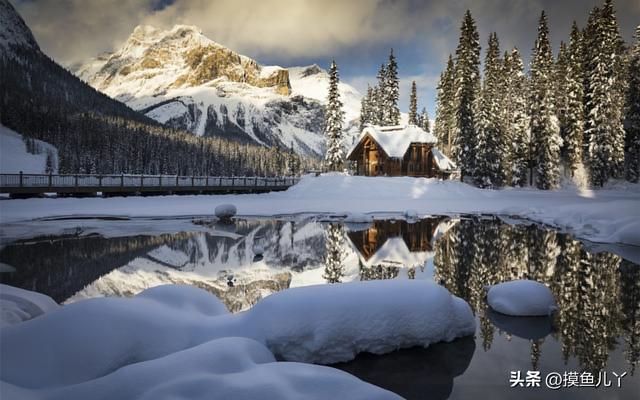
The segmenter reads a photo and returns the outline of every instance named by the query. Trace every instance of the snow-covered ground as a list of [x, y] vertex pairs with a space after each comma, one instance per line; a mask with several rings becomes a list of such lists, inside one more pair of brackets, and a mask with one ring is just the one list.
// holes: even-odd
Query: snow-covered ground
[[22, 136], [18, 133], [0, 124], [0, 173], [17, 173], [21, 171], [24, 173], [44, 173], [46, 169], [46, 165], [47, 155], [50, 154], [53, 172], [57, 171], [58, 157], [56, 148], [50, 144], [39, 140], [33, 140], [36, 154], [29, 153]]
[[74, 198], [10, 200], [0, 201], [0, 219], [6, 230], [12, 230], [16, 222], [54, 216], [95, 215], [123, 215], [133, 217], [163, 217], [212, 215], [216, 206], [225, 203], [235, 204], [241, 216], [263, 216], [308, 213], [345, 213], [352, 212], [401, 217], [408, 209], [423, 215], [473, 213], [508, 215], [529, 219], [556, 227], [581, 238], [596, 242], [640, 245], [640, 184], [623, 184], [600, 190], [584, 191], [569, 189], [546, 191], [531, 189], [514, 189], [494, 190], [480, 189], [455, 181], [402, 177], [356, 177], [337, 174], [329, 174], [318, 177], [306, 176], [298, 184], [286, 191], [264, 194], [227, 195], [215, 196], [206, 195], [78, 199]]
[[[132, 298], [103, 298], [80, 301], [48, 312], [31, 320], [2, 328], [0, 362], [11, 367], [0, 369], [0, 392], [12, 399], [74, 399], [175, 398], [204, 399], [215, 393], [216, 398], [278, 398], [287, 399], [310, 398], [398, 398], [394, 394], [366, 383], [346, 373], [329, 368], [297, 362], [328, 363], [353, 359], [360, 352], [383, 353], [405, 347], [424, 346], [474, 334], [475, 320], [470, 307], [465, 301], [450, 294], [444, 287], [423, 281], [391, 280], [313, 286], [288, 290], [268, 296], [245, 313], [230, 314], [220, 300], [203, 290], [191, 286], [167, 285], [149, 289]], [[289, 361], [276, 363], [276, 357]]]

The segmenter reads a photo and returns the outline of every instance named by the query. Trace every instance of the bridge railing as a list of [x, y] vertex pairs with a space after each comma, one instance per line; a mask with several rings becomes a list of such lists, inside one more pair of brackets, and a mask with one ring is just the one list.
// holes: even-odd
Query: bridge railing
[[65, 187], [69, 188], [76, 187], [89, 188], [94, 187], [115, 188], [119, 187], [128, 188], [145, 188], [156, 187], [160, 188], [177, 187], [259, 187], [264, 188], [273, 187], [292, 186], [300, 180], [296, 177], [228, 177], [214, 176], [187, 176], [165, 175], [126, 175], [74, 174], [36, 174], [15, 173], [11, 174], [0, 174], [0, 187], [7, 188], [23, 187], [28, 188], [60, 188]]

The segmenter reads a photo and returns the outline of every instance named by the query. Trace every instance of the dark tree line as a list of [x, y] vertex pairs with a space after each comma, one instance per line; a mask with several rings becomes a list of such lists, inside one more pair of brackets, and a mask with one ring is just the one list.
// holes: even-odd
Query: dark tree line
[[4, 53], [0, 56], [0, 123], [27, 137], [47, 142], [58, 148], [60, 173], [128, 173], [196, 175], [288, 175], [309, 169], [316, 165], [315, 160], [298, 156], [289, 149], [268, 148], [217, 138], [205, 138], [168, 128], [96, 91], [37, 50], [15, 47], [15, 56]]
[[[532, 225], [507, 225], [498, 220], [469, 220], [463, 219], [446, 232], [435, 244], [434, 277], [454, 294], [467, 300], [480, 319], [480, 332], [485, 350], [491, 347], [495, 332], [487, 311], [485, 286], [517, 279], [530, 279], [547, 284], [557, 300], [559, 310], [556, 318], [557, 330], [553, 335], [560, 339], [565, 363], [572, 357], [577, 358], [581, 367], [589, 371], [599, 371], [606, 367], [610, 351], [618, 346], [623, 346], [628, 364], [634, 372], [640, 359], [640, 343], [637, 336], [640, 331], [640, 275], [638, 266], [611, 253], [591, 253], [579, 242], [569, 236]], [[533, 340], [531, 354], [533, 366], [535, 370], [543, 347], [543, 340]]]
[[549, 37], [547, 18], [544, 11], [539, 20], [538, 35], [533, 48], [529, 73], [525, 74], [520, 54], [516, 48], [501, 55], [497, 33], [490, 34], [482, 79], [480, 72], [480, 42], [475, 22], [469, 11], [463, 18], [459, 43], [454, 57], [450, 56], [439, 82], [435, 132], [444, 149], [457, 163], [464, 177], [481, 187], [524, 186], [528, 182], [542, 189], [558, 188], [563, 170], [567, 177], [577, 179], [579, 175], [586, 175], [593, 186], [602, 186], [610, 179], [626, 178], [633, 182], [638, 182], [640, 158], [640, 27], [636, 30], [635, 43], [628, 49], [620, 34], [612, 0], [605, 0], [603, 7], [592, 9], [586, 26], [581, 31], [574, 21], [568, 43], [561, 43], [558, 54], [554, 57]]

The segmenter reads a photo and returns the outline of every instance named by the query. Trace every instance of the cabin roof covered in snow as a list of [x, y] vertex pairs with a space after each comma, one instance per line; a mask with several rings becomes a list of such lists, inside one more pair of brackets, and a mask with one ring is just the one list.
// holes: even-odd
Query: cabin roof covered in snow
[[385, 152], [389, 157], [396, 158], [402, 158], [412, 143], [426, 143], [433, 144], [437, 143], [436, 137], [417, 126], [412, 125], [379, 126], [371, 125], [367, 125], [363, 130], [354, 147], [350, 149], [348, 158], [368, 134]]
[[450, 171], [457, 170], [457, 165], [451, 160], [447, 157], [437, 148], [433, 147], [431, 150], [436, 164], [439, 170], [444, 171]]

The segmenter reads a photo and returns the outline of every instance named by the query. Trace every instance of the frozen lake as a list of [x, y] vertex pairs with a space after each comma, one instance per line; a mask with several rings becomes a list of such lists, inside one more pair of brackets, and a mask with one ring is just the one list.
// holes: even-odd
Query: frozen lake
[[[102, 228], [91, 232], [86, 221], [74, 220], [33, 222], [45, 233], [48, 225], [63, 227], [66, 235], [23, 238], [16, 242], [5, 236], [0, 261], [16, 271], [0, 273], [0, 282], [47, 294], [59, 302], [71, 303], [80, 299], [102, 296], [131, 296], [151, 286], [170, 283], [195, 285], [219, 296], [233, 313], [245, 310], [270, 293], [304, 285], [378, 279], [413, 279], [434, 280], [470, 303], [478, 322], [474, 337], [377, 356], [362, 354], [351, 362], [334, 366], [408, 398], [468, 398], [482, 395], [527, 398], [539, 397], [543, 388], [510, 388], [510, 372], [539, 370], [543, 378], [550, 373], [591, 373], [596, 382], [606, 373], [612, 387], [589, 388], [583, 387], [562, 388], [543, 394], [552, 398], [629, 398], [640, 390], [640, 381], [636, 369], [640, 355], [640, 272], [636, 248], [607, 245], [606, 249], [536, 225], [487, 217], [460, 218], [436, 217], [417, 220], [383, 219], [367, 223], [348, 223], [327, 215], [320, 217], [284, 217], [280, 219], [240, 219], [229, 225], [217, 224], [207, 219], [146, 221], [130, 220], [91, 221]], [[548, 284], [560, 308], [554, 319], [544, 317], [512, 318], [487, 310], [484, 286], [524, 277]], [[619, 388], [614, 374], [624, 374]], [[141, 234], [150, 223], [154, 233]]]

